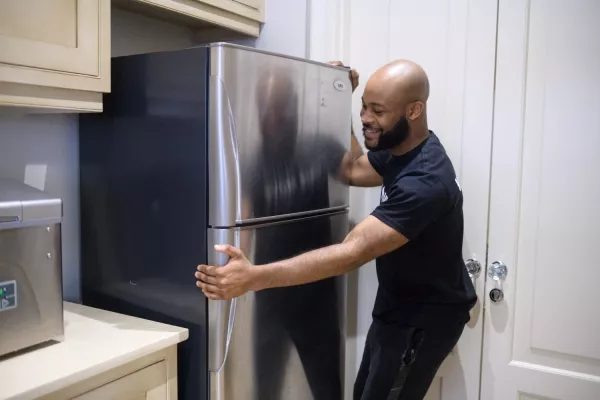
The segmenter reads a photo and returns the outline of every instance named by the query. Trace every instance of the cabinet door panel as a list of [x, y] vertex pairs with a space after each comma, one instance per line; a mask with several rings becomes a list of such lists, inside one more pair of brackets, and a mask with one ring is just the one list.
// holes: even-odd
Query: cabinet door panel
[[110, 43], [110, 0], [2, 0], [2, 11], [0, 15], [0, 81], [80, 90], [109, 91]]
[[0, 54], [0, 62], [28, 67], [92, 75], [97, 75], [99, 71], [98, 61], [99, 31], [99, 12], [100, 0], [63, 0], [48, 2], [44, 0], [4, 0], [2, 13], [0, 13], [0, 46], [3, 50]]
[[255, 21], [264, 22], [264, 12], [265, 4], [264, 0], [195, 0], [195, 1], [213, 6]]

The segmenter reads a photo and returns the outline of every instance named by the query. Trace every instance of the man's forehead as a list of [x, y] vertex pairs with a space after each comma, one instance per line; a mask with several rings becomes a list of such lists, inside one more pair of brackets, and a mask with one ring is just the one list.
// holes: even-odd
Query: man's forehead
[[377, 106], [388, 107], [396, 105], [401, 99], [399, 93], [388, 87], [376, 85], [366, 85], [362, 98], [363, 102], [368, 105]]

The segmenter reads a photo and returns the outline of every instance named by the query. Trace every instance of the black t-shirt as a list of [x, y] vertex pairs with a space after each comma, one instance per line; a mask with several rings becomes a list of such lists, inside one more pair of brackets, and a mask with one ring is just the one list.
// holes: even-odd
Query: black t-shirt
[[385, 322], [401, 321], [417, 325], [431, 325], [449, 318], [454, 320], [458, 312], [465, 316], [476, 300], [476, 295], [462, 258], [463, 230], [463, 196], [452, 164], [437, 136], [431, 131], [430, 136], [416, 148], [401, 156], [394, 156], [384, 151], [367, 153], [372, 166], [383, 178], [384, 182], [381, 193], [380, 205], [372, 212], [373, 216], [402, 234], [409, 240], [407, 244], [394, 251], [379, 257], [376, 261], [379, 284], [373, 315], [374, 319]]

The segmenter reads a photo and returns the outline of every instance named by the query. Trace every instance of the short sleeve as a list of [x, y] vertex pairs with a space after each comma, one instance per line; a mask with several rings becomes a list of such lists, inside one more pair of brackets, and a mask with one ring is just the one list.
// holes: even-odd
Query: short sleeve
[[410, 175], [404, 176], [386, 190], [387, 197], [371, 214], [387, 225], [393, 228], [410, 240], [414, 240], [420, 233], [440, 217], [449, 203], [449, 195], [447, 189], [435, 175]]
[[389, 153], [385, 151], [370, 151], [366, 154], [371, 165], [380, 176], [384, 176], [384, 172], [386, 164], [388, 163], [391, 157]]

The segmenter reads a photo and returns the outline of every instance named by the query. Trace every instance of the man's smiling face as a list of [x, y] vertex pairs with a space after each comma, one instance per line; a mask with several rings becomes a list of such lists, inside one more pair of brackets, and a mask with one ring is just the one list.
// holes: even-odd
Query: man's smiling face
[[363, 127], [363, 134], [365, 141], [365, 147], [371, 151], [386, 150], [397, 146], [403, 142], [408, 136], [410, 129], [407, 118], [404, 114], [405, 106], [402, 102], [401, 94], [394, 90], [381, 79], [377, 76], [373, 76], [368, 82], [362, 97], [361, 120]]

